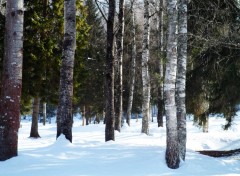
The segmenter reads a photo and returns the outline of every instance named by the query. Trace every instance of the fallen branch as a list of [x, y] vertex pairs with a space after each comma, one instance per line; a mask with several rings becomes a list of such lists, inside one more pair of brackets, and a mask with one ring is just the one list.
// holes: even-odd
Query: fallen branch
[[196, 151], [199, 152], [200, 154], [207, 155], [213, 157], [224, 157], [231, 156], [235, 155], [240, 154], [240, 149], [237, 149], [233, 150], [227, 150], [229, 151], [223, 150], [225, 151], [210, 150]]

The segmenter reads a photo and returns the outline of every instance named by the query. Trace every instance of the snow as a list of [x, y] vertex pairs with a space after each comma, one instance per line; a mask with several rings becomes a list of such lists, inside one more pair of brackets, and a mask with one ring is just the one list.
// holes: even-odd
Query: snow
[[[134, 118], [131, 122], [131, 127], [124, 125], [121, 133], [116, 132], [116, 141], [104, 142], [104, 132], [105, 126], [102, 124], [91, 124], [87, 126], [81, 126], [81, 121], [75, 118], [73, 130], [73, 143], [69, 143], [64, 136], [60, 136], [56, 142], [56, 123], [45, 125], [39, 124], [39, 129], [40, 139], [35, 139], [29, 138], [31, 123], [28, 119], [21, 122], [22, 127], [19, 131], [19, 156], [0, 163], [0, 175], [3, 176], [175, 176], [235, 176], [240, 175], [240, 155], [230, 157], [214, 158], [197, 153], [196, 150], [210, 149], [215, 150], [227, 150], [240, 148], [240, 115], [235, 118], [233, 126], [227, 131], [223, 131], [221, 126], [225, 124], [225, 120], [215, 116], [210, 118], [209, 127], [209, 133], [202, 133], [201, 129], [193, 125], [192, 119], [188, 117], [187, 126], [188, 131], [187, 136], [187, 148], [186, 161], [182, 162], [179, 169], [170, 169], [166, 166], [164, 157], [166, 141], [166, 133], [165, 128], [157, 128], [156, 120], [150, 123], [150, 135], [141, 134], [141, 118], [137, 123]], [[56, 121], [53, 118], [52, 122]]]

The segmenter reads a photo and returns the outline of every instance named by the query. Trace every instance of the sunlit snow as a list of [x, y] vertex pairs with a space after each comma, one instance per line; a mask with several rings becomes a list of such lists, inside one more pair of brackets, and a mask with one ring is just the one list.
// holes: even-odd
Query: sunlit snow
[[[29, 138], [31, 122], [26, 120], [21, 123], [22, 127], [19, 132], [19, 156], [0, 163], [0, 175], [3, 176], [175, 176], [235, 176], [240, 175], [240, 155], [230, 157], [216, 158], [205, 156], [194, 151], [199, 150], [207, 149], [220, 150], [227, 150], [240, 148], [240, 116], [236, 117], [233, 126], [227, 131], [223, 131], [221, 126], [225, 124], [225, 120], [215, 116], [210, 118], [209, 129], [209, 133], [202, 133], [201, 129], [193, 125], [192, 119], [188, 119], [187, 126], [188, 131], [187, 138], [187, 150], [186, 161], [181, 163], [180, 168], [175, 170], [169, 169], [166, 165], [164, 160], [166, 137], [165, 128], [157, 128], [156, 120], [150, 123], [150, 135], [141, 134], [141, 119], [137, 123], [135, 118], [131, 122], [131, 127], [124, 125], [121, 133], [116, 132], [116, 141], [104, 142], [104, 132], [105, 126], [102, 124], [91, 124], [87, 126], [81, 126], [81, 120], [75, 118], [73, 130], [73, 143], [70, 143], [61, 135], [56, 142], [56, 123], [43, 125], [39, 123], [39, 129], [40, 139], [35, 139]], [[56, 122], [53, 118], [51, 122]]]

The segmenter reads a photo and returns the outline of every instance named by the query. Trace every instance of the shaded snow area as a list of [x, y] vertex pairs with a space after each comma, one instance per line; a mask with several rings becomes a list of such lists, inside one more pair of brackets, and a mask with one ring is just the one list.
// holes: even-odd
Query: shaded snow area
[[193, 125], [193, 123], [188, 117], [187, 128], [188, 132], [187, 137], [187, 148], [186, 161], [181, 163], [180, 168], [175, 170], [170, 169], [166, 166], [165, 161], [166, 132], [165, 128], [157, 128], [156, 120], [150, 123], [150, 136], [141, 134], [141, 121], [131, 120], [131, 127], [124, 125], [121, 133], [116, 132], [116, 141], [105, 142], [104, 131], [106, 127], [102, 124], [91, 124], [88, 126], [81, 126], [81, 121], [75, 118], [73, 130], [73, 143], [70, 143], [61, 135], [56, 142], [56, 123], [45, 125], [39, 124], [39, 129], [40, 139], [33, 139], [29, 138], [31, 123], [30, 121], [22, 121], [22, 127], [19, 132], [19, 156], [0, 163], [0, 176], [180, 176], [233, 176], [240, 175], [240, 155], [220, 158], [214, 158], [197, 153], [196, 150], [227, 150], [240, 148], [240, 115], [236, 117], [232, 127], [227, 131], [223, 131], [221, 126], [225, 124], [225, 120], [215, 116], [210, 118], [209, 129], [209, 133], [202, 133], [201, 129]]

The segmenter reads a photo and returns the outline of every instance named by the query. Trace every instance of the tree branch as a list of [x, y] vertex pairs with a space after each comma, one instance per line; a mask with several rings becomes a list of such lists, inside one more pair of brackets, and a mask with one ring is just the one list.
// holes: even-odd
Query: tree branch
[[95, 0], [95, 2], [102, 16], [107, 23], [107, 19], [99, 5], [97, 0]]

